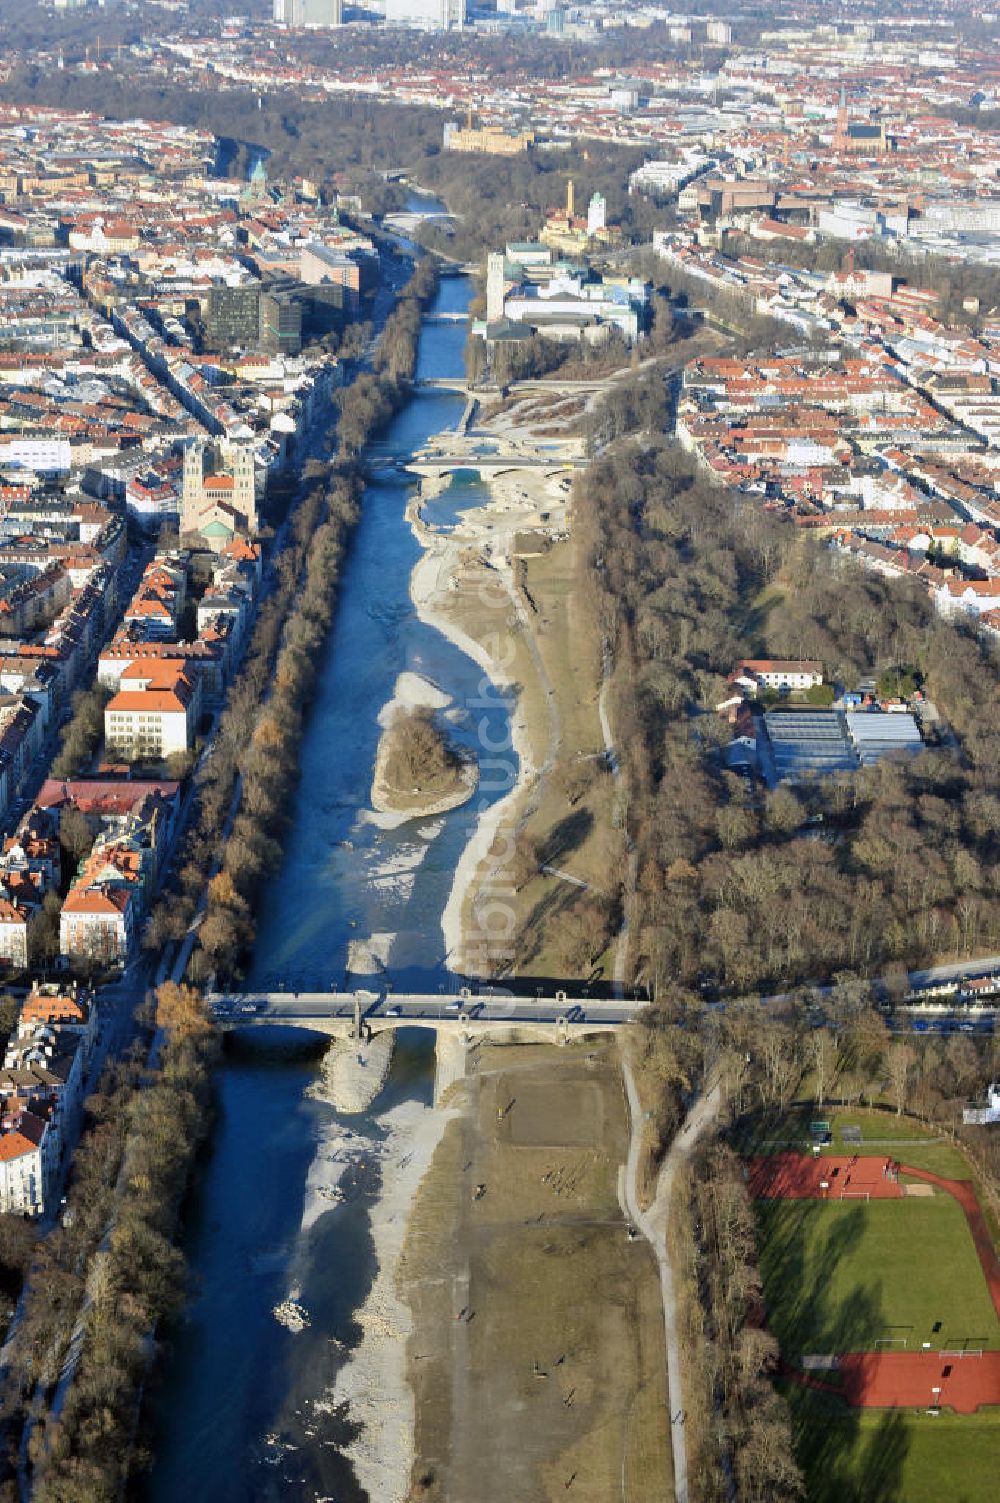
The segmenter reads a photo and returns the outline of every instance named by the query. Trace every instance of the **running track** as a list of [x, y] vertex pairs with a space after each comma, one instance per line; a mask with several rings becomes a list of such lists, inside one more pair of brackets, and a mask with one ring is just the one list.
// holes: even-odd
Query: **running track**
[[[836, 1385], [809, 1373], [794, 1371], [795, 1378], [804, 1385], [839, 1396], [855, 1407], [894, 1407], [923, 1408], [939, 1405], [960, 1413], [971, 1413], [985, 1405], [1000, 1405], [1000, 1351], [986, 1351], [978, 1356], [960, 1356], [937, 1352], [856, 1352], [843, 1354], [835, 1360], [841, 1381]], [[868, 1193], [874, 1198], [899, 1198], [906, 1192], [897, 1179], [885, 1172], [890, 1161], [880, 1156], [853, 1158], [817, 1158], [795, 1153], [783, 1153], [772, 1157], [747, 1160], [749, 1193], [760, 1198], [839, 1198], [840, 1186]], [[996, 1313], [1000, 1319], [1000, 1264], [972, 1182], [948, 1178], [902, 1163], [899, 1173], [930, 1184], [955, 1198], [965, 1215]], [[830, 1189], [820, 1188], [824, 1180]]]
[[932, 1184], [949, 1194], [959, 1203], [966, 1217], [997, 1316], [1000, 1318], [1000, 1265], [987, 1224], [971, 1181], [947, 1179], [932, 1172], [903, 1165], [901, 1170], [903, 1174]]
[[[905, 1194], [905, 1187], [888, 1168], [894, 1162], [883, 1155], [851, 1157], [827, 1156], [817, 1157], [791, 1152], [747, 1159], [748, 1189], [751, 1197], [766, 1199], [818, 1199], [841, 1200], [844, 1192], [852, 1196], [867, 1194], [873, 1199], [899, 1199]], [[899, 1168], [899, 1174], [931, 1184], [956, 1200], [965, 1215], [996, 1313], [1000, 1319], [1000, 1265], [987, 1224], [971, 1181], [950, 1179], [903, 1163]]]
[[855, 1352], [845, 1354], [836, 1359], [841, 1381], [836, 1384], [794, 1369], [794, 1377], [805, 1386], [838, 1396], [854, 1407], [882, 1407], [927, 1408], [939, 1405], [962, 1414], [972, 1413], [984, 1405], [1000, 1405], [1000, 1352], [986, 1351], [980, 1356], [959, 1356], [936, 1352]]
[[820, 1199], [839, 1200], [845, 1196], [896, 1199], [903, 1198], [904, 1188], [889, 1170], [894, 1161], [883, 1155], [837, 1156], [813, 1156], [787, 1151], [770, 1156], [754, 1157], [745, 1160], [748, 1173], [748, 1190], [751, 1197], [761, 1199]]

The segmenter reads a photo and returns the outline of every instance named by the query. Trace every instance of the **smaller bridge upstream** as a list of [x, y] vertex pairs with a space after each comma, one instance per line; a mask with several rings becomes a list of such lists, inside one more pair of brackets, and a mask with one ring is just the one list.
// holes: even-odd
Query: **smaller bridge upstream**
[[565, 1043], [572, 1035], [617, 1028], [634, 1020], [645, 1004], [636, 1000], [572, 998], [560, 990], [552, 995], [517, 995], [495, 990], [475, 997], [467, 987], [458, 996], [441, 994], [353, 992], [238, 992], [210, 993], [208, 1000], [215, 1022], [224, 1029], [270, 1026], [302, 1028], [335, 1037], [369, 1037], [375, 1032], [414, 1026], [476, 1035], [511, 1030]]

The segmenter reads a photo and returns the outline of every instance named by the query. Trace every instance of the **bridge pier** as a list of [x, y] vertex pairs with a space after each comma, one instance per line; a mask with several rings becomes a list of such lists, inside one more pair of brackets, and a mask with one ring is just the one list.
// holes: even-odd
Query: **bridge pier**
[[[556, 1020], [556, 1042], [558, 1046], [565, 1046], [569, 1040], [569, 1020], [565, 1011], [561, 1011]], [[556, 1003], [562, 1009], [566, 1008], [567, 996], [565, 990], [557, 990], [555, 997]]]
[[361, 997], [367, 994], [359, 993], [354, 993], [353, 1004], [353, 1021], [350, 1032], [350, 1037], [360, 1042], [365, 1042], [370, 1040], [372, 1036], [372, 1028], [362, 1016]]

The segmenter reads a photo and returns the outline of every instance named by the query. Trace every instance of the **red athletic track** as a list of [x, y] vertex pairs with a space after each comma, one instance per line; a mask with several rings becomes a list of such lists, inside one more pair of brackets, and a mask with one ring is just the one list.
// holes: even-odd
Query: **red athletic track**
[[[843, 1192], [868, 1192], [872, 1199], [897, 1199], [903, 1196], [903, 1186], [884, 1172], [893, 1161], [885, 1156], [834, 1156], [814, 1157], [794, 1152], [785, 1152], [772, 1156], [748, 1158], [745, 1162], [748, 1170], [748, 1191], [754, 1199], [822, 1199], [839, 1200]], [[824, 1180], [830, 1185], [826, 1192], [820, 1188]]]
[[[1000, 1405], [1000, 1351], [985, 1351], [982, 1356], [947, 1356], [937, 1352], [855, 1352], [842, 1355], [837, 1361], [841, 1382], [835, 1385], [810, 1373], [793, 1371], [801, 1384], [841, 1397], [854, 1407], [891, 1407], [926, 1408], [938, 1405], [966, 1415], [983, 1406]], [[773, 1156], [747, 1159], [748, 1189], [755, 1198], [839, 1199], [842, 1190], [867, 1191], [873, 1199], [901, 1199], [904, 1185], [885, 1171], [893, 1161], [883, 1156], [820, 1157], [788, 1152]], [[933, 1185], [955, 1198], [965, 1214], [996, 1313], [1000, 1318], [1000, 1263], [972, 1183], [948, 1178], [901, 1163], [898, 1173]], [[830, 1189], [820, 1189], [825, 1179]]]
[[[937, 1405], [966, 1415], [985, 1405], [1000, 1405], [1000, 1352], [988, 1351], [981, 1356], [949, 1356], [934, 1352], [860, 1352], [843, 1354], [837, 1361], [842, 1382], [836, 1385], [806, 1373], [795, 1371], [794, 1376], [803, 1385], [842, 1397], [853, 1407], [897, 1407], [925, 1409]], [[934, 1387], [941, 1387], [940, 1395], [933, 1394]]]
[[[895, 1176], [884, 1172], [894, 1161], [884, 1156], [818, 1157], [792, 1152], [747, 1159], [748, 1189], [752, 1197], [763, 1199], [841, 1199], [843, 1191], [868, 1193], [872, 1199], [899, 1199], [905, 1194], [904, 1187]], [[944, 1178], [932, 1172], [901, 1163], [898, 1173], [933, 1185], [955, 1198], [965, 1215], [996, 1313], [1000, 1319], [1000, 1262], [971, 1181]], [[825, 1180], [830, 1188], [825, 1191], [820, 1187]]]

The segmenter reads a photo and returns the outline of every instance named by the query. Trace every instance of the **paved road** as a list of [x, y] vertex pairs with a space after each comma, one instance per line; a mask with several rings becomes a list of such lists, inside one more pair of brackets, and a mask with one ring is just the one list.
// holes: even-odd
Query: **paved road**
[[526, 1022], [554, 1024], [564, 1016], [571, 1026], [617, 1024], [634, 1020], [646, 1003], [629, 999], [581, 999], [517, 996], [508, 993], [474, 996], [467, 999], [441, 994], [388, 993], [378, 996], [361, 993], [224, 993], [210, 1000], [217, 1017], [250, 1023], [261, 1019], [299, 1021], [353, 1017], [355, 996], [361, 995], [364, 1018], [456, 1022], [463, 1009], [475, 1022]]
[[[972, 979], [1000, 973], [1000, 954], [948, 963], [922, 970], [912, 970], [908, 972], [910, 988], [916, 993], [938, 985], [964, 979]], [[780, 1004], [790, 1001], [794, 995], [791, 991], [764, 996], [760, 999], [763, 1004]], [[811, 990], [819, 997], [830, 996], [834, 989], [831, 985], [805, 982], [802, 986]], [[883, 985], [882, 978], [876, 975], [870, 978], [876, 991]]]
[[625, 1197], [628, 1214], [654, 1250], [659, 1265], [663, 1306], [675, 1503], [688, 1503], [688, 1477], [683, 1390], [680, 1367], [680, 1350], [674, 1280], [667, 1247], [667, 1231], [670, 1203], [678, 1168], [686, 1161], [702, 1132], [714, 1122], [721, 1105], [721, 1090], [718, 1083], [697, 1098], [673, 1142], [660, 1170], [653, 1202], [646, 1211], [640, 1209], [637, 1188], [638, 1161], [642, 1142], [642, 1112], [631, 1066], [623, 1051], [622, 1065], [631, 1121], [631, 1131], [625, 1179]]

